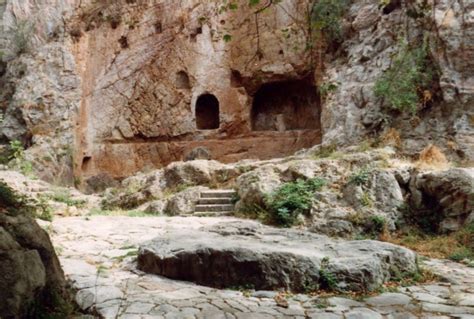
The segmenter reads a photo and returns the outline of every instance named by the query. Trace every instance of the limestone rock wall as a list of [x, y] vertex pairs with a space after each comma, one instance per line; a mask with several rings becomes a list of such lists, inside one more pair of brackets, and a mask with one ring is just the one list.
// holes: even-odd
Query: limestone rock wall
[[[322, 119], [324, 135], [324, 142], [330, 143], [343, 141], [352, 143], [367, 135], [391, 127], [400, 131], [405, 151], [412, 154], [418, 152], [430, 143], [436, 143], [450, 152], [457, 152], [460, 156], [472, 160], [473, 156], [474, 106], [473, 96], [474, 82], [474, 51], [473, 2], [440, 0], [442, 1], [428, 1], [429, 7], [422, 22], [408, 16], [406, 3], [402, 1], [393, 6], [393, 10], [383, 10], [377, 1], [354, 1], [345, 19], [346, 30], [342, 47], [346, 54], [337, 59], [331, 59], [323, 81], [327, 83], [336, 83], [338, 87], [335, 92], [328, 97], [324, 105]], [[430, 43], [430, 54], [434, 61], [434, 67], [439, 67], [439, 88], [442, 97], [430, 107], [422, 110], [414, 118], [408, 115], [391, 118], [381, 110], [383, 103], [373, 95], [373, 85], [382, 72], [391, 66], [391, 57], [397, 49], [401, 32], [407, 33], [409, 39], [414, 40], [427, 37]]]
[[[253, 12], [247, 8], [245, 1], [240, 1], [238, 12], [221, 9], [222, 3], [217, 1], [187, 1], [180, 3], [164, 2], [144, 2], [107, 8], [122, 15], [122, 22], [113, 28], [107, 23], [100, 24], [82, 36], [73, 47], [82, 71], [83, 88], [82, 110], [77, 138], [83, 154], [78, 154], [76, 164], [86, 176], [105, 171], [116, 177], [122, 177], [141, 169], [161, 166], [172, 161], [180, 160], [196, 147], [203, 146], [209, 150], [213, 159], [232, 161], [252, 157], [267, 157], [287, 155], [296, 150], [320, 142], [319, 122], [312, 130], [296, 131], [285, 130], [256, 134], [251, 131], [251, 109], [252, 97], [261, 84], [273, 81], [311, 78], [312, 73], [311, 52], [305, 50], [306, 31], [296, 22], [307, 14], [307, 1], [288, 1], [259, 15], [258, 36]], [[197, 115], [195, 105], [202, 94], [212, 94], [219, 102], [219, 129], [199, 130], [196, 125]], [[293, 27], [293, 40], [289, 42], [285, 33], [278, 30]], [[226, 34], [232, 35], [231, 41], [224, 41]], [[275, 141], [282, 146], [279, 151], [274, 145]], [[83, 21], [75, 21], [85, 29]], [[296, 49], [294, 40], [301, 44]], [[317, 113], [313, 120], [319, 121]]]
[[[433, 140], [460, 158], [473, 159], [473, 31], [472, 3], [442, 0], [428, 4], [433, 7], [427, 19], [430, 30], [410, 19], [404, 2], [386, 11], [377, 0], [353, 0], [343, 21], [344, 39], [338, 52], [320, 51], [324, 46], [313, 38], [307, 20], [312, 0], [285, 0], [255, 16], [256, 8], [248, 8], [246, 0], [238, 1], [238, 10], [222, 9], [222, 1], [82, 0], [2, 0], [0, 4], [1, 23], [0, 42], [3, 54], [0, 69], [2, 90], [0, 100], [5, 116], [0, 128], [4, 140], [21, 139], [30, 147], [26, 155], [35, 162], [40, 177], [51, 180], [80, 182], [102, 173], [115, 178], [122, 178], [141, 170], [161, 167], [173, 161], [185, 159], [197, 147], [204, 147], [212, 159], [228, 162], [249, 158], [267, 158], [284, 156], [319, 143], [353, 144], [371, 135], [379, 135], [392, 126], [401, 132], [404, 151], [414, 154]], [[415, 38], [426, 32], [432, 40], [431, 56], [440, 69], [439, 84], [440, 98], [429, 108], [422, 110], [415, 119], [406, 116], [388, 117], [382, 110], [383, 103], [373, 96], [373, 85], [378, 76], [390, 66], [392, 53], [396, 52], [398, 32], [407, 28], [410, 37]], [[219, 123], [219, 128], [198, 129], [196, 105], [202, 94], [211, 94], [219, 102], [219, 112], [213, 115]], [[294, 103], [295, 114], [278, 114], [278, 106], [260, 105], [266, 113], [259, 117], [254, 111], [262, 86], [278, 81], [275, 89], [287, 95], [265, 99], [288, 111]], [[337, 89], [322, 100], [317, 87], [328, 83], [337, 83]], [[299, 113], [295, 109], [309, 100], [313, 112]], [[253, 130], [257, 116], [265, 122], [265, 131]], [[310, 90], [293, 90], [292, 87], [308, 87]], [[310, 123], [299, 120], [307, 115]], [[315, 96], [303, 96], [312, 90]], [[304, 122], [301, 128], [291, 122], [297, 123]]]

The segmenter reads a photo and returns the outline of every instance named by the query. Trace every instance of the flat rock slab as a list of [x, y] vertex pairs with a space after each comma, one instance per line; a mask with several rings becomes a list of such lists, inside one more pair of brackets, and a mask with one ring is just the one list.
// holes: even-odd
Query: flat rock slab
[[416, 254], [410, 250], [392, 244], [369, 240], [357, 241], [341, 241], [324, 236], [291, 229], [280, 229], [264, 226], [258, 223], [249, 221], [224, 222], [196, 230], [172, 230], [142, 245], [139, 250], [138, 268], [145, 272], [219, 288], [238, 287], [250, 287], [261, 290], [286, 289], [294, 291], [305, 291], [319, 288], [358, 291], [372, 291], [401, 271], [405, 273], [412, 273], [416, 271]]

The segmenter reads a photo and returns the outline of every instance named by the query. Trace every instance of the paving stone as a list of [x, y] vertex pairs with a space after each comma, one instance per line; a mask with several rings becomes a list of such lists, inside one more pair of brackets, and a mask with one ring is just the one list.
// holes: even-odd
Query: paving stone
[[427, 285], [423, 287], [429, 294], [442, 298], [446, 298], [450, 296], [450, 290], [448, 287], [437, 285]]
[[179, 309], [171, 305], [167, 304], [163, 304], [158, 306], [149, 313], [152, 314], [159, 314], [174, 313], [178, 313], [179, 311]]
[[268, 307], [264, 307], [258, 307], [256, 311], [258, 313], [266, 314], [276, 316], [281, 316], [281, 313], [279, 312], [274, 308]]
[[126, 312], [132, 314], [146, 314], [150, 312], [155, 306], [154, 304], [140, 302], [137, 302], [133, 303], [126, 308]]
[[330, 297], [332, 298], [328, 298], [327, 301], [329, 305], [338, 306], [343, 306], [348, 308], [353, 307], [362, 307], [363, 305], [363, 303], [350, 299], [346, 298], [336, 297]]
[[168, 313], [164, 315], [164, 318], [167, 319], [194, 319], [194, 316], [185, 316], [181, 314], [177, 313]]
[[252, 296], [258, 298], [274, 298], [277, 294], [277, 292], [273, 291], [254, 291], [256, 292], [252, 293]]
[[[474, 269], [459, 264], [441, 260], [427, 260], [428, 267], [437, 273], [454, 279], [458, 284], [438, 282], [427, 285], [404, 287], [399, 289], [400, 293], [387, 293], [370, 298], [365, 301], [357, 301], [343, 297], [321, 298], [300, 294], [289, 299], [289, 308], [278, 307], [273, 297], [278, 293], [271, 291], [257, 291], [249, 298], [239, 291], [214, 289], [195, 285], [190, 283], [175, 281], [152, 275], [145, 275], [137, 270], [132, 262], [117, 264], [113, 255], [107, 254], [100, 256], [101, 251], [125, 251], [122, 247], [133, 245], [137, 247], [139, 243], [165, 233], [165, 229], [193, 229], [214, 224], [221, 219], [200, 218], [151, 218], [93, 217], [90, 221], [74, 218], [55, 219], [52, 226], [59, 225], [58, 230], [52, 234], [53, 243], [64, 248], [61, 260], [66, 276], [71, 280], [74, 288], [78, 289], [77, 297], [83, 308], [97, 308], [97, 312], [105, 318], [140, 318], [145, 319], [178, 318], [183, 319], [208, 318], [243, 319], [292, 318], [349, 319], [378, 319], [383, 317], [387, 319], [446, 319], [450, 318], [467, 319], [474, 319], [474, 308], [471, 303], [474, 292]], [[97, 269], [100, 264], [116, 265], [97, 275]], [[123, 236], [110, 236], [118, 232]], [[81, 241], [85, 242], [84, 246], [80, 245]], [[144, 313], [151, 308], [149, 314]]]
[[235, 318], [240, 319], [274, 319], [275, 317], [271, 315], [258, 313], [259, 314], [253, 313], [239, 313], [234, 315], [237, 317]]
[[105, 318], [116, 318], [120, 313], [123, 310], [121, 306], [121, 301], [113, 300], [101, 304], [97, 304], [96, 307], [98, 312]]
[[457, 294], [453, 296], [452, 299], [458, 300], [458, 305], [463, 306], [467, 306], [474, 307], [474, 294]]
[[422, 303], [422, 309], [431, 312], [449, 314], [462, 314], [464, 313], [469, 314], [474, 314], [474, 308], [468, 307], [461, 307], [439, 304], [425, 303], [426, 302]]
[[314, 313], [308, 313], [307, 316], [308, 318], [315, 319], [341, 319], [345, 318], [341, 315], [330, 313], [312, 312]]
[[201, 319], [227, 319], [226, 313], [222, 311], [218, 310], [214, 310], [208, 309], [209, 310], [205, 310], [200, 313], [196, 315], [196, 318]]
[[305, 312], [304, 308], [300, 305], [292, 304], [290, 304], [288, 308], [283, 308], [281, 307], [277, 310], [281, 313], [287, 316], [305, 316]]
[[383, 293], [381, 295], [367, 299], [366, 301], [369, 305], [376, 306], [384, 306], [405, 305], [409, 303], [410, 303], [411, 299], [410, 297], [404, 294], [398, 293]]
[[440, 303], [444, 304], [447, 303], [447, 300], [427, 293], [415, 292], [416, 293], [412, 293], [412, 297], [417, 300], [431, 303]]
[[181, 308], [180, 311], [183, 315], [188, 316], [193, 316], [199, 313], [200, 311], [200, 310], [196, 308], [186, 307], [185, 308]]
[[345, 316], [346, 319], [380, 319], [384, 318], [378, 313], [368, 308], [354, 308], [354, 309], [346, 313]]
[[211, 303], [213, 305], [219, 309], [220, 310], [225, 312], [229, 312], [230, 313], [235, 312], [235, 310], [223, 301], [221, 300], [212, 300]]
[[114, 286], [101, 286], [97, 287], [89, 288], [80, 290], [76, 295], [76, 301], [82, 309], [86, 309], [90, 308], [94, 304], [100, 304], [110, 300], [119, 299], [123, 298], [123, 292], [118, 288]]
[[395, 313], [391, 313], [386, 316], [386, 319], [417, 319], [418, 317], [411, 313], [407, 312], [393, 312]]

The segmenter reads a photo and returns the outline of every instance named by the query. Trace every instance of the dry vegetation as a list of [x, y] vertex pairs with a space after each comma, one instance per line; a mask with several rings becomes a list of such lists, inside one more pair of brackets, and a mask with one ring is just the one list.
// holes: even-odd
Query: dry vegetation
[[449, 168], [450, 164], [446, 157], [443, 153], [437, 146], [430, 144], [424, 149], [420, 152], [418, 160], [416, 163], [417, 167], [421, 169], [445, 169]]
[[424, 256], [432, 258], [447, 258], [456, 261], [460, 261], [474, 259], [474, 223], [470, 223], [460, 230], [451, 234], [439, 235], [432, 235], [424, 233], [416, 229], [411, 229], [382, 238], [386, 241], [407, 247], [415, 251]]

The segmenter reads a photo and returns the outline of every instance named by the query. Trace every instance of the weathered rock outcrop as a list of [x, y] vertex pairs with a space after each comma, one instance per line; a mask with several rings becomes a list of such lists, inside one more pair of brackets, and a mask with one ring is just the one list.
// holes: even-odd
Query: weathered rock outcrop
[[201, 284], [220, 288], [242, 286], [252, 286], [256, 289], [289, 289], [295, 291], [302, 291], [319, 288], [360, 291], [372, 291], [394, 276], [397, 271], [402, 269], [407, 273], [417, 272], [416, 256], [412, 251], [395, 245], [373, 241], [337, 241], [324, 236], [293, 230], [280, 230], [264, 226], [254, 222], [228, 222], [195, 231], [172, 231], [141, 246], [138, 259], [138, 268], [144, 271], [176, 279], [192, 281]]
[[[228, 163], [247, 158], [270, 158], [287, 155], [320, 142], [346, 144], [361, 140], [369, 134], [382, 132], [392, 126], [401, 132], [403, 150], [411, 155], [433, 140], [456, 156], [469, 160], [474, 158], [472, 112], [473, 91], [472, 4], [444, 0], [431, 4], [422, 20], [413, 18], [401, 2], [392, 1], [389, 9], [376, 0], [352, 2], [342, 22], [343, 38], [338, 51], [325, 51], [321, 39], [315, 40], [307, 22], [312, 0], [284, 0], [255, 16], [255, 8], [249, 8], [247, 0], [238, 0], [238, 10], [223, 10], [219, 1], [187, 1], [183, 3], [161, 1], [25, 0], [7, 0], [0, 3], [0, 43], [4, 52], [0, 66], [2, 91], [0, 98], [5, 115], [0, 131], [5, 139], [22, 139], [29, 147], [27, 158], [35, 162], [40, 177], [52, 180], [73, 182], [73, 170], [77, 181], [85, 187], [89, 178], [93, 181], [127, 177], [138, 171], [161, 167], [173, 161], [195, 158], [200, 149], [206, 148], [204, 156]], [[435, 99], [414, 118], [399, 114], [386, 114], [383, 103], [374, 96], [372, 88], [376, 80], [390, 65], [401, 29], [408, 29], [407, 37], [414, 40], [424, 36], [430, 39], [430, 56], [438, 71]], [[335, 87], [321, 99], [318, 87]]]
[[[440, 0], [433, 3], [424, 8], [420, 5], [411, 6], [405, 1], [391, 1], [387, 9], [381, 8], [379, 1], [354, 1], [345, 17], [346, 29], [342, 49], [347, 53], [335, 59], [330, 55], [326, 55], [331, 61], [323, 79], [324, 83], [333, 83], [337, 87], [325, 100], [322, 114], [323, 142], [355, 142], [368, 132], [382, 131], [390, 126], [399, 129], [402, 138], [400, 146], [408, 153], [413, 154], [418, 152], [433, 141], [450, 152], [455, 152], [472, 161], [474, 148], [472, 134], [474, 130], [473, 123], [474, 56], [474, 21], [471, 14], [474, 4], [457, 1]], [[414, 120], [409, 114], [388, 115], [383, 102], [374, 95], [373, 86], [380, 74], [389, 68], [392, 63], [392, 57], [400, 42], [400, 35], [405, 32], [408, 39], [419, 39], [417, 43], [427, 40], [430, 44], [430, 56], [433, 61], [431, 69], [439, 68], [439, 92], [431, 91], [433, 95], [441, 94], [438, 100], [419, 112]]]
[[454, 231], [460, 229], [463, 225], [474, 221], [474, 169], [468, 168], [455, 168], [448, 170], [422, 173], [414, 177], [411, 183], [411, 206], [417, 220], [429, 218], [428, 219], [434, 221], [433, 228], [442, 232]]
[[2, 184], [0, 198], [0, 300], [0, 318], [26, 318], [34, 303], [37, 308], [51, 306], [65, 296], [65, 279], [57, 257], [48, 235], [36, 222], [31, 216], [31, 208], [16, 200], [13, 196], [17, 196], [9, 188]]

